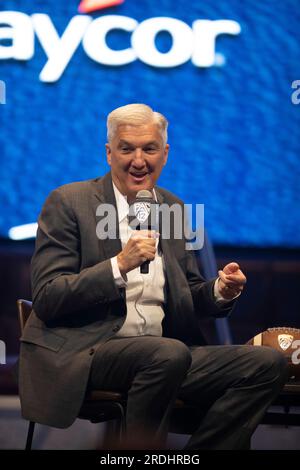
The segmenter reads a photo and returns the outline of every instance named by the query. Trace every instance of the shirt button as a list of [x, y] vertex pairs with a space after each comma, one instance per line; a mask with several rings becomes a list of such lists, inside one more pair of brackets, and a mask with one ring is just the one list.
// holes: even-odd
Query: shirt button
[[93, 348], [91, 348], [89, 352], [89, 355], [93, 355], [95, 353], [95, 349]]
[[118, 332], [120, 330], [120, 326], [118, 325], [116, 325], [113, 329], [112, 331], [114, 332]]

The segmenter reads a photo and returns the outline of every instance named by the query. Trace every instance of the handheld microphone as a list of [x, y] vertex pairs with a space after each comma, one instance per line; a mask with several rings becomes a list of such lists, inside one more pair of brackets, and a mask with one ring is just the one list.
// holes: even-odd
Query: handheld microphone
[[[133, 229], [140, 230], [153, 230], [158, 231], [158, 225], [159, 227], [158, 219], [158, 203], [154, 199], [152, 193], [148, 190], [140, 190], [137, 194], [135, 200], [129, 209], [129, 224]], [[140, 267], [140, 271], [143, 275], [149, 273], [149, 265], [150, 261], [146, 260]]]

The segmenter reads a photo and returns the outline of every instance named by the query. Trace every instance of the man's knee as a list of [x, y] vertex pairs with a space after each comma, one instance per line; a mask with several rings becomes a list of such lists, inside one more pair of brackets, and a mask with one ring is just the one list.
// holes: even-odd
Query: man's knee
[[288, 378], [288, 365], [287, 358], [279, 351], [275, 349], [264, 346], [259, 347], [254, 347], [255, 355], [253, 359], [255, 361], [259, 371], [262, 370], [268, 375], [275, 380], [275, 379], [279, 382], [285, 383]]
[[160, 343], [158, 348], [155, 351], [152, 357], [153, 362], [159, 364], [167, 371], [177, 371], [179, 375], [179, 373], [183, 373], [187, 372], [190, 366], [192, 361], [192, 357], [189, 348], [185, 344], [178, 340], [166, 338], [164, 340]]

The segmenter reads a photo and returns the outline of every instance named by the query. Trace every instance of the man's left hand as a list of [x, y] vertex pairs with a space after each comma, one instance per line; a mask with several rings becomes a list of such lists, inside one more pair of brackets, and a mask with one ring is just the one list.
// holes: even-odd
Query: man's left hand
[[218, 271], [219, 276], [218, 285], [220, 294], [227, 300], [231, 300], [241, 293], [247, 280], [245, 276], [236, 262], [232, 262], [227, 264], [223, 269]]

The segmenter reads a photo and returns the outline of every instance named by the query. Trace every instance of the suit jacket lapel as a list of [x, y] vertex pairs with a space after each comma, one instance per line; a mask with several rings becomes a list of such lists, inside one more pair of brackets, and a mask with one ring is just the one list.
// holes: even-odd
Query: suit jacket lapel
[[[111, 204], [115, 208], [116, 214], [116, 239], [114, 236], [108, 237], [99, 241], [102, 250], [104, 251], [106, 259], [111, 258], [117, 255], [122, 249], [119, 233], [119, 221], [118, 214], [114, 192], [112, 182], [111, 174], [109, 171], [101, 180], [97, 180], [93, 182], [94, 188], [94, 210], [96, 215], [96, 211], [99, 203]], [[100, 222], [102, 218], [106, 217], [106, 213], [104, 216], [96, 216], [96, 224]]]

